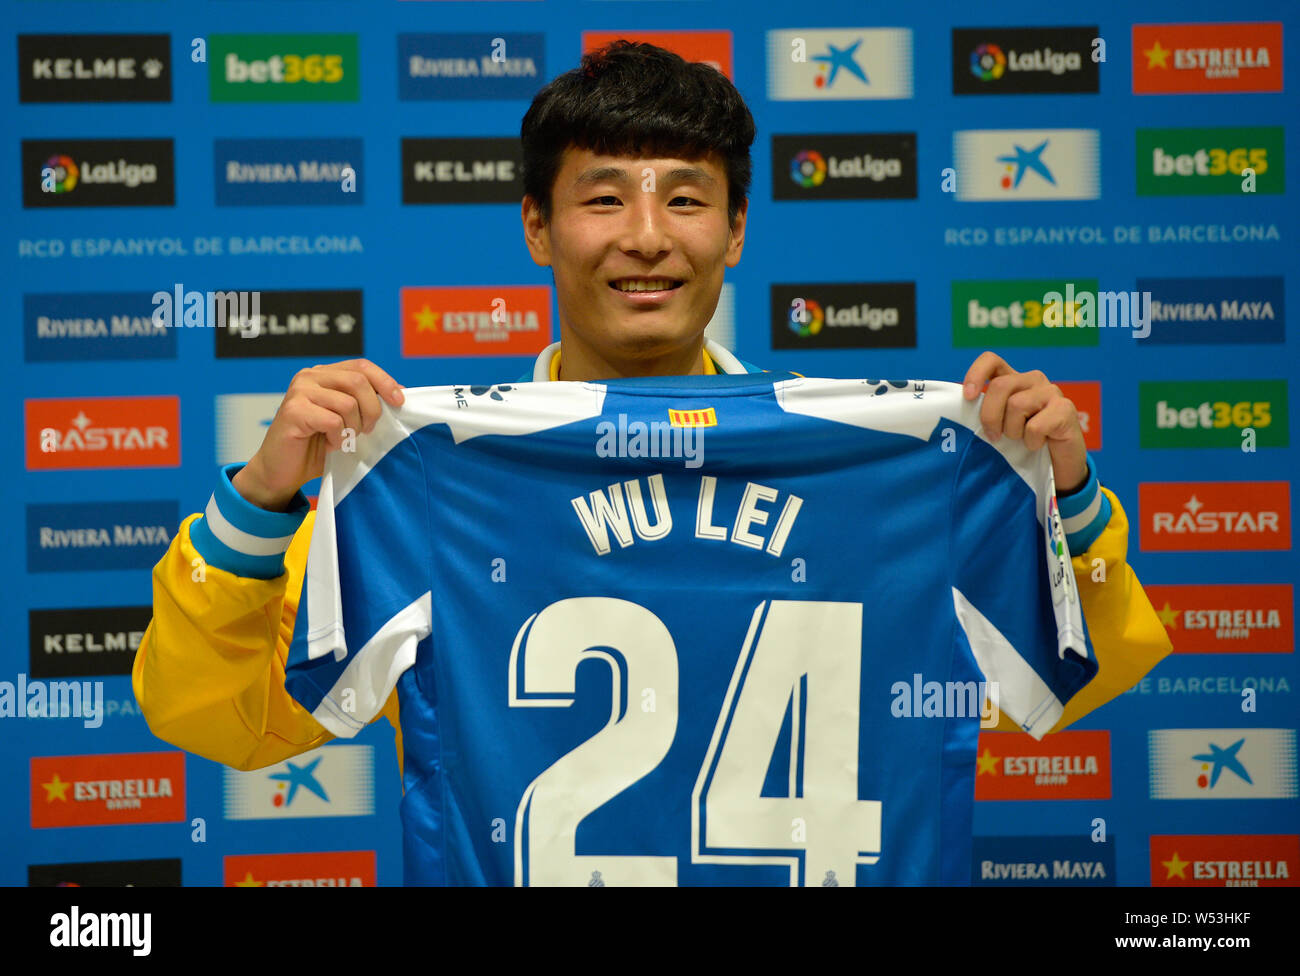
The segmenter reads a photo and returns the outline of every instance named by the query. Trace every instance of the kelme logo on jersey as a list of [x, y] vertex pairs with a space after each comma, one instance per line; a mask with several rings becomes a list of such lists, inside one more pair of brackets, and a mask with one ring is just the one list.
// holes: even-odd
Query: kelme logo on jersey
[[582, 36], [582, 54], [590, 53], [619, 39], [652, 44], [677, 54], [686, 61], [708, 64], [732, 80], [732, 32], [727, 30], [698, 30], [652, 31], [583, 31]]
[[58, 293], [24, 294], [23, 299], [23, 323], [24, 357], [26, 362], [55, 362], [126, 359], [175, 359], [177, 330], [156, 327], [152, 321], [153, 306], [150, 292], [62, 292]]
[[518, 138], [482, 137], [478, 138], [404, 138], [401, 143], [402, 163], [402, 204], [518, 203], [523, 195], [522, 170], [522, 145]]
[[251, 771], [224, 768], [224, 810], [226, 819], [279, 819], [350, 816], [367, 816], [373, 814], [373, 747], [360, 745], [329, 745], [308, 751], [274, 766]]
[[224, 887], [359, 887], [376, 885], [376, 860], [374, 851], [332, 851], [288, 854], [228, 855], [223, 860]]
[[1236, 23], [1136, 24], [1132, 27], [1133, 91], [1137, 94], [1209, 93], [1220, 92], [1279, 92], [1283, 90], [1282, 22]]
[[1099, 91], [1099, 63], [1094, 56], [1099, 27], [1015, 28], [1011, 27], [957, 28], [952, 30], [953, 94], [1095, 93]]
[[1286, 550], [1291, 548], [1290, 485], [1285, 481], [1139, 483], [1140, 545], [1143, 551]]
[[1283, 280], [1281, 276], [1261, 277], [1139, 278], [1136, 282], [1137, 291], [1151, 294], [1150, 334], [1143, 342], [1158, 344], [1280, 343], [1284, 341], [1285, 310]]
[[1115, 884], [1115, 847], [1113, 842], [1096, 843], [1088, 836], [998, 837], [973, 837], [972, 884], [979, 886], [1098, 886]]
[[178, 887], [182, 885], [182, 862], [180, 858], [161, 858], [155, 859], [123, 860], [27, 865], [28, 887], [152, 887], [159, 886]]
[[150, 606], [118, 606], [58, 609], [33, 609], [28, 611], [29, 629], [29, 673], [39, 679], [130, 674], [135, 654], [152, 618]]
[[282, 206], [301, 205], [360, 205], [364, 203], [362, 139], [218, 139], [214, 141], [215, 198], [217, 206], [260, 205]]
[[798, 100], [886, 99], [911, 98], [913, 93], [913, 36], [911, 30], [899, 28], [847, 28], [843, 29], [792, 29], [767, 31], [768, 99], [775, 101]]
[[30, 400], [24, 402], [27, 470], [52, 470], [139, 467], [174, 467], [180, 464], [179, 398], [174, 396], [156, 397], [108, 397]]
[[967, 130], [954, 132], [953, 155], [956, 172], [956, 196], [958, 200], [996, 202], [1019, 200], [1074, 200], [1097, 199], [1100, 193], [1099, 131], [1094, 129], [1042, 129], [1038, 130]]
[[771, 286], [772, 342], [774, 349], [845, 348], [913, 348], [916, 344], [915, 282], [874, 282], [852, 284], [826, 283]]
[[1300, 834], [1272, 835], [1151, 835], [1149, 839], [1151, 886], [1208, 887], [1261, 887], [1296, 886], [1300, 877]]
[[359, 60], [357, 34], [213, 34], [208, 36], [210, 99], [214, 102], [278, 102], [357, 101], [359, 97]]
[[19, 101], [25, 103], [120, 102], [171, 102], [171, 66], [170, 37], [166, 34], [19, 34], [18, 39]]
[[446, 100], [529, 99], [548, 76], [546, 72], [544, 33], [493, 33], [447, 32], [443, 33], [398, 33], [398, 87], [400, 100]]
[[1297, 797], [1296, 734], [1295, 729], [1153, 729], [1148, 734], [1150, 781], [1150, 794], [1153, 799], [1253, 799]]
[[470, 287], [409, 287], [401, 289], [402, 329], [402, 355], [408, 357], [451, 356], [535, 356], [551, 342], [551, 290], [549, 286], [474, 286]]
[[1139, 383], [1140, 446], [1144, 448], [1214, 447], [1250, 450], [1255, 447], [1285, 447], [1289, 445], [1287, 385], [1285, 380], [1238, 380], [1234, 381], [1148, 381]]
[[24, 207], [173, 206], [175, 201], [173, 147], [172, 139], [24, 139], [21, 145], [21, 176]]
[[178, 502], [157, 500], [129, 502], [83, 502], [28, 505], [26, 510], [27, 572], [60, 572], [150, 568], [164, 555], [172, 540], [172, 533], [179, 523]]
[[232, 319], [225, 328], [213, 328], [216, 358], [275, 357], [301, 357], [317, 359], [340, 359], [361, 356], [364, 350], [362, 297], [361, 289], [261, 290], [258, 311], [245, 322]]
[[975, 792], [975, 800], [1109, 799], [1111, 795], [1109, 732], [1069, 730], [1038, 740], [1022, 732], [980, 732], [978, 746]]
[[30, 761], [31, 824], [33, 828], [176, 822], [185, 820], [185, 754], [178, 751], [164, 752], [46, 757], [33, 757]]
[[1294, 649], [1294, 597], [1292, 584], [1145, 584], [1144, 589], [1164, 626], [1176, 653], [1291, 653]]
[[[1099, 329], [1070, 325], [1080, 320], [1080, 302], [1066, 302], [1065, 295], [1097, 294], [1097, 279], [1025, 279], [1000, 281], [952, 281], [952, 333], [954, 346], [960, 348], [1000, 346], [1091, 346], [1099, 343]], [[1058, 301], [1044, 301], [1052, 292], [1063, 297]], [[1065, 323], [1049, 327], [1049, 323]]]
[[903, 199], [916, 197], [916, 133], [865, 133], [861, 134], [777, 135], [772, 138], [773, 177], [773, 198], [778, 200], [853, 199]]
[[1183, 128], [1139, 129], [1136, 135], [1137, 171], [1137, 193], [1141, 196], [1217, 195], [1240, 195], [1244, 192], [1279, 195], [1285, 190], [1284, 131], [1280, 126], [1268, 127]]

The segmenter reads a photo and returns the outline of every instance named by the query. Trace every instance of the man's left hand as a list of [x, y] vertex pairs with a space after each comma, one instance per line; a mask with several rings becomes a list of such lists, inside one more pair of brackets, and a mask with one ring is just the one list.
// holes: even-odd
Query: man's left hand
[[1057, 494], [1063, 494], [1080, 488], [1088, 478], [1087, 453], [1082, 429], [1075, 406], [1041, 371], [1018, 372], [999, 356], [986, 350], [973, 362], [963, 381], [965, 400], [974, 401], [987, 383], [980, 419], [989, 440], [996, 441], [1001, 435], [1023, 441], [1028, 449], [1035, 450], [1047, 445], [1053, 469]]

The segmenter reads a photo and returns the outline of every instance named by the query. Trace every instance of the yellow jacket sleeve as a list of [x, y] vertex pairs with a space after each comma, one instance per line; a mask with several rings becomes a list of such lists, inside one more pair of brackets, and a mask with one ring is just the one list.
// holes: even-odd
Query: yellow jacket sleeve
[[[1060, 731], [1134, 686], [1173, 649], [1164, 627], [1126, 559], [1130, 524], [1118, 499], [1108, 488], [1100, 487], [1110, 504], [1111, 514], [1102, 532], [1086, 550], [1071, 559], [1084, 618], [1099, 670], [1092, 680], [1068, 702], [1062, 715], [1050, 732]], [[1003, 714], [997, 728], [1002, 731], [1018, 731], [1020, 726]]]
[[[137, 651], [132, 672], [133, 689], [147, 723], [156, 736], [185, 750], [244, 771], [271, 765], [329, 741], [332, 737], [285, 689], [286, 660], [291, 643], [315, 512], [310, 510], [284, 553], [284, 572], [271, 580], [239, 576], [206, 562], [195, 547], [190, 531], [203, 515], [188, 516], [152, 574], [154, 615]], [[398, 757], [402, 754], [395, 691], [382, 711], [398, 732]]]

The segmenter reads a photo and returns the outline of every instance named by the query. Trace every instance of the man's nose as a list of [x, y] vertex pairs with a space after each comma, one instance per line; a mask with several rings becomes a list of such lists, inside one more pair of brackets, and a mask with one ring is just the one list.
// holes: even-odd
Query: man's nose
[[638, 197], [628, 209], [628, 221], [624, 249], [646, 255], [657, 255], [671, 248], [671, 238], [668, 232], [668, 218], [656, 193], [638, 192]]

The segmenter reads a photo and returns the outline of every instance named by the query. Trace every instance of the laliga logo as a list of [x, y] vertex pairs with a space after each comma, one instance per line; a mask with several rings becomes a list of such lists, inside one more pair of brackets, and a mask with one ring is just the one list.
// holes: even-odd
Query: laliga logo
[[75, 162], [71, 157], [63, 155], [49, 157], [42, 168], [42, 187], [44, 191], [57, 193], [68, 192], [74, 189], [78, 181], [79, 170]]
[[791, 164], [791, 178], [796, 184], [806, 188], [820, 186], [826, 178], [827, 168], [824, 158], [814, 150], [802, 150], [793, 157]]
[[1006, 58], [1002, 51], [997, 45], [985, 43], [980, 45], [971, 53], [970, 66], [973, 75], [983, 81], [996, 80], [1002, 76], [1006, 68]]

